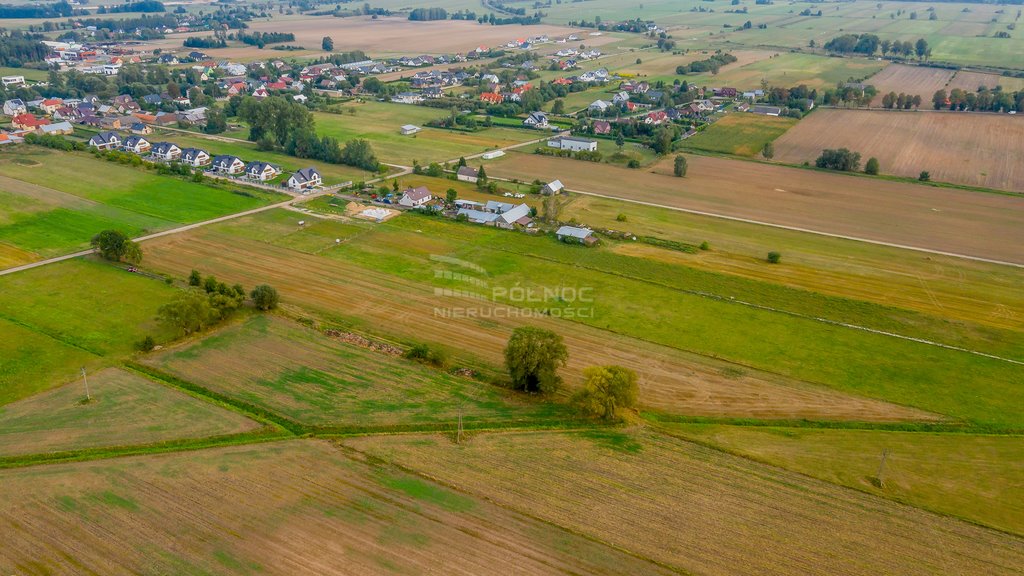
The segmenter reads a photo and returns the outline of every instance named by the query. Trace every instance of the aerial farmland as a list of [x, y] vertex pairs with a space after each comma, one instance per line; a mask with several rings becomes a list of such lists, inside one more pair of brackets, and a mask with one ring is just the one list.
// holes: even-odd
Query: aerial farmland
[[731, 575], [1020, 574], [1024, 561], [1024, 388], [1024, 67], [1019, 5], [980, 2], [779, 2], [744, 0], [555, 1], [460, 0], [323, 3], [192, 2], [30, 3], [17, 0], [0, 13], [0, 574], [460, 574]]

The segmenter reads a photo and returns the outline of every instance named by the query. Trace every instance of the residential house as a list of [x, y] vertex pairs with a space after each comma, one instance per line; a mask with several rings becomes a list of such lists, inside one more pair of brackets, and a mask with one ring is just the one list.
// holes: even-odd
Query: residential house
[[494, 92], [485, 92], [480, 95], [480, 101], [490, 104], [500, 104], [505, 100], [502, 94]]
[[533, 128], [548, 128], [549, 124], [548, 119], [545, 113], [538, 111], [532, 113], [522, 122], [525, 126]]
[[433, 196], [427, 187], [423, 186], [415, 188], [411, 188], [404, 191], [398, 203], [403, 206], [410, 207], [418, 207], [423, 206], [432, 200]]
[[89, 141], [88, 145], [101, 150], [110, 150], [120, 147], [121, 139], [117, 133], [110, 131], [105, 131], [94, 135]]
[[598, 147], [597, 141], [580, 137], [570, 136], [560, 136], [547, 141], [547, 147], [556, 148], [560, 150], [567, 150], [575, 152], [582, 151], [596, 151]]
[[39, 118], [30, 113], [24, 113], [14, 116], [12, 119], [12, 125], [14, 128], [26, 131], [34, 131], [39, 128], [39, 127], [50, 123], [50, 120], [45, 118]]
[[479, 170], [468, 166], [462, 166], [457, 171], [457, 180], [473, 183], [478, 182]]
[[714, 95], [718, 97], [727, 98], [736, 98], [739, 93], [736, 88], [726, 87], [721, 88], [717, 88], [713, 90]]
[[297, 171], [290, 176], [286, 183], [287, 187], [293, 190], [306, 190], [322, 186], [322, 179], [320, 174], [314, 167], [309, 167]]
[[24, 101], [20, 99], [11, 99], [4, 102], [3, 109], [3, 114], [9, 116], [16, 116], [27, 112], [27, 107]]
[[399, 93], [391, 97], [391, 101], [395, 103], [410, 104], [416, 104], [421, 103], [426, 99], [421, 93], [415, 92], [407, 92], [409, 91]]
[[420, 127], [414, 125], [408, 124], [400, 127], [400, 131], [402, 135], [410, 135], [418, 133], [422, 130]]
[[614, 95], [612, 100], [613, 104], [618, 105], [622, 105], [630, 100], [630, 94], [625, 91], [620, 91]]
[[264, 87], [259, 87], [251, 94], [253, 98], [262, 99], [266, 98], [270, 95], [268, 90]]
[[664, 111], [655, 111], [649, 113], [644, 120], [645, 123], [651, 125], [659, 125], [663, 123], [668, 121], [668, 114]]
[[574, 242], [589, 245], [596, 243], [597, 239], [593, 234], [592, 230], [586, 228], [569, 226], [561, 226], [556, 232], [557, 240], [568, 242]]
[[66, 121], [58, 122], [58, 123], [42, 125], [39, 128], [43, 134], [52, 135], [68, 135], [73, 134], [74, 130], [72, 124]]
[[200, 167], [205, 166], [211, 163], [211, 157], [207, 152], [201, 149], [193, 148], [186, 148], [181, 150], [180, 155], [180, 161], [193, 167]]
[[612, 107], [612, 103], [600, 99], [595, 101], [588, 106], [588, 110], [591, 112], [605, 113], [609, 109]]
[[552, 195], [560, 193], [564, 188], [563, 184], [558, 180], [554, 180], [544, 186], [541, 190], [541, 194], [546, 195]]
[[140, 105], [129, 95], [117, 95], [112, 102], [112, 107], [122, 114], [132, 113], [141, 110]]
[[0, 82], [4, 88], [15, 87], [26, 84], [24, 76], [4, 76], [0, 78]]
[[245, 168], [246, 175], [250, 180], [265, 181], [272, 180], [281, 173], [280, 169], [268, 163], [260, 161], [254, 161], [247, 164]]
[[239, 157], [228, 155], [220, 155], [215, 157], [212, 162], [212, 170], [215, 172], [230, 175], [235, 175], [243, 173], [246, 169], [246, 165]]
[[127, 137], [123, 140], [122, 147], [125, 150], [140, 155], [144, 154], [150, 151], [152, 147], [151, 143], [141, 136], [137, 135], [132, 135]]
[[168, 162], [176, 161], [180, 159], [182, 151], [177, 145], [169, 142], [159, 142], [153, 144], [151, 150], [151, 158], [162, 160]]
[[308, 97], [302, 94], [297, 94], [293, 96], [292, 97], [293, 100], [300, 103], [300, 104], [304, 104], [308, 101]]
[[605, 135], [610, 134], [611, 130], [611, 123], [607, 121], [603, 120], [595, 120], [593, 123], [593, 130], [594, 134], [599, 135]]
[[[750, 107], [750, 104], [746, 102], [742, 102], [736, 106], [736, 110], [739, 112], [745, 112], [749, 111]], [[695, 107], [698, 105], [694, 104], [689, 105]]]
[[510, 208], [502, 212], [494, 222], [497, 227], [506, 228], [512, 229], [514, 225], [529, 226], [533, 223], [530, 217], [531, 207], [525, 203]]
[[63, 105], [63, 100], [59, 98], [54, 98], [50, 99], [46, 99], [42, 101], [39, 107], [45, 114], [51, 115], [59, 108]]

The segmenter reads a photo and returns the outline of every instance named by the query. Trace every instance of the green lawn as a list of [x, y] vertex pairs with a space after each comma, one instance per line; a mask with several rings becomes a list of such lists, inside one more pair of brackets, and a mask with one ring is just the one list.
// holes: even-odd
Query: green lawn
[[257, 316], [194, 342], [162, 352], [145, 360], [148, 364], [209, 389], [258, 406], [304, 424], [329, 428], [364, 429], [455, 424], [461, 411], [466, 425], [489, 423], [509, 424], [547, 419], [556, 421], [566, 415], [561, 405], [524, 399], [492, 385], [450, 375], [414, 362], [339, 341], [286, 320]]
[[[531, 140], [538, 137], [537, 132], [518, 128], [495, 127], [477, 132], [461, 132], [423, 127], [426, 122], [450, 114], [449, 110], [410, 105], [375, 102], [354, 102], [336, 106], [340, 114], [326, 113], [315, 113], [316, 124], [318, 133], [336, 138], [343, 142], [355, 138], [368, 139], [381, 161], [410, 167], [414, 159], [423, 164], [453, 160], [463, 156]], [[424, 128], [421, 132], [411, 136], [400, 135], [399, 127], [408, 123]]]
[[129, 272], [100, 261], [89, 259], [76, 259], [0, 277], [0, 359], [0, 405], [77, 378], [81, 367], [93, 368], [114, 363], [132, 351], [136, 343], [149, 333], [159, 341], [167, 341], [171, 336], [155, 322], [155, 314], [158, 307], [172, 298], [177, 291], [163, 282]]
[[22, 68], [0, 67], [0, 76], [24, 76], [27, 81], [43, 81], [47, 80], [48, 75], [47, 71], [28, 68]]
[[81, 378], [66, 385], [2, 407], [0, 411], [0, 456], [8, 456], [149, 443], [188, 438], [201, 438], [242, 432], [258, 428], [257, 423], [237, 414], [151, 381], [136, 374], [115, 368], [88, 374], [91, 402], [83, 403], [85, 396], [84, 382]]
[[[665, 429], [673, 434], [824, 480], [866, 491], [913, 505], [960, 517], [1024, 536], [1024, 485], [1019, 481], [1024, 475], [1024, 444], [1021, 437], [980, 436], [956, 434], [939, 434], [854, 430], [830, 430], [803, 428], [750, 427], [693, 424], [665, 424]], [[880, 488], [875, 483], [884, 451], [888, 451]]]
[[208, 186], [96, 159], [89, 154], [61, 152], [32, 147], [20, 147], [0, 152], [0, 182], [5, 183], [0, 193], [0, 242], [46, 257], [86, 248], [91, 237], [102, 230], [114, 228], [133, 236], [246, 210], [279, 200], [285, 196], [256, 190], [241, 191], [231, 186]]
[[751, 157], [759, 155], [765, 144], [773, 141], [798, 122], [791, 118], [774, 117], [749, 113], [735, 112], [722, 117], [706, 129], [684, 141], [682, 145], [684, 149], [699, 150]]

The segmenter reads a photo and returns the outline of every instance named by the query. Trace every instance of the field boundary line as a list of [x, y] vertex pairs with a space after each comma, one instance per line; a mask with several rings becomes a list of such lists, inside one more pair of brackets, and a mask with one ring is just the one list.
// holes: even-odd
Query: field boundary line
[[[619, 201], [697, 215], [711, 217], [733, 221], [770, 227], [785, 230], [813, 234], [840, 239], [867, 243], [882, 246], [926, 253], [1024, 269], [1024, 263], [1018, 263], [926, 248], [822, 231], [800, 227], [774, 223], [729, 215], [650, 202], [612, 195], [566, 188], [566, 191], [577, 194]], [[510, 181], [509, 179], [499, 178], [503, 181]]]

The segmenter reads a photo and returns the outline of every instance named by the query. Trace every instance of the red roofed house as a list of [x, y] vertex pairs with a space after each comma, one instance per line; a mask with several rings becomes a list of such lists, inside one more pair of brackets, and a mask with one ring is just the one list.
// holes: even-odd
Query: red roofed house
[[610, 122], [603, 120], [595, 120], [593, 124], [593, 130], [594, 134], [610, 134], [611, 130], [611, 126]]
[[667, 112], [661, 111], [656, 111], [648, 114], [644, 121], [647, 124], [652, 124], [657, 125], [662, 123], [668, 120]]
[[492, 104], [501, 104], [504, 100], [503, 95], [499, 93], [487, 92], [480, 95], [480, 100]]
[[44, 118], [38, 118], [32, 114], [26, 113], [12, 117], [12, 124], [15, 128], [27, 131], [34, 131], [39, 127], [43, 125], [48, 125], [50, 121]]
[[558, 85], [569, 85], [573, 84], [573, 81], [569, 79], [562, 77], [553, 81], [552, 83]]
[[48, 99], [42, 101], [40, 108], [47, 114], [52, 114], [59, 108], [63, 105], [63, 100], [58, 98]]

